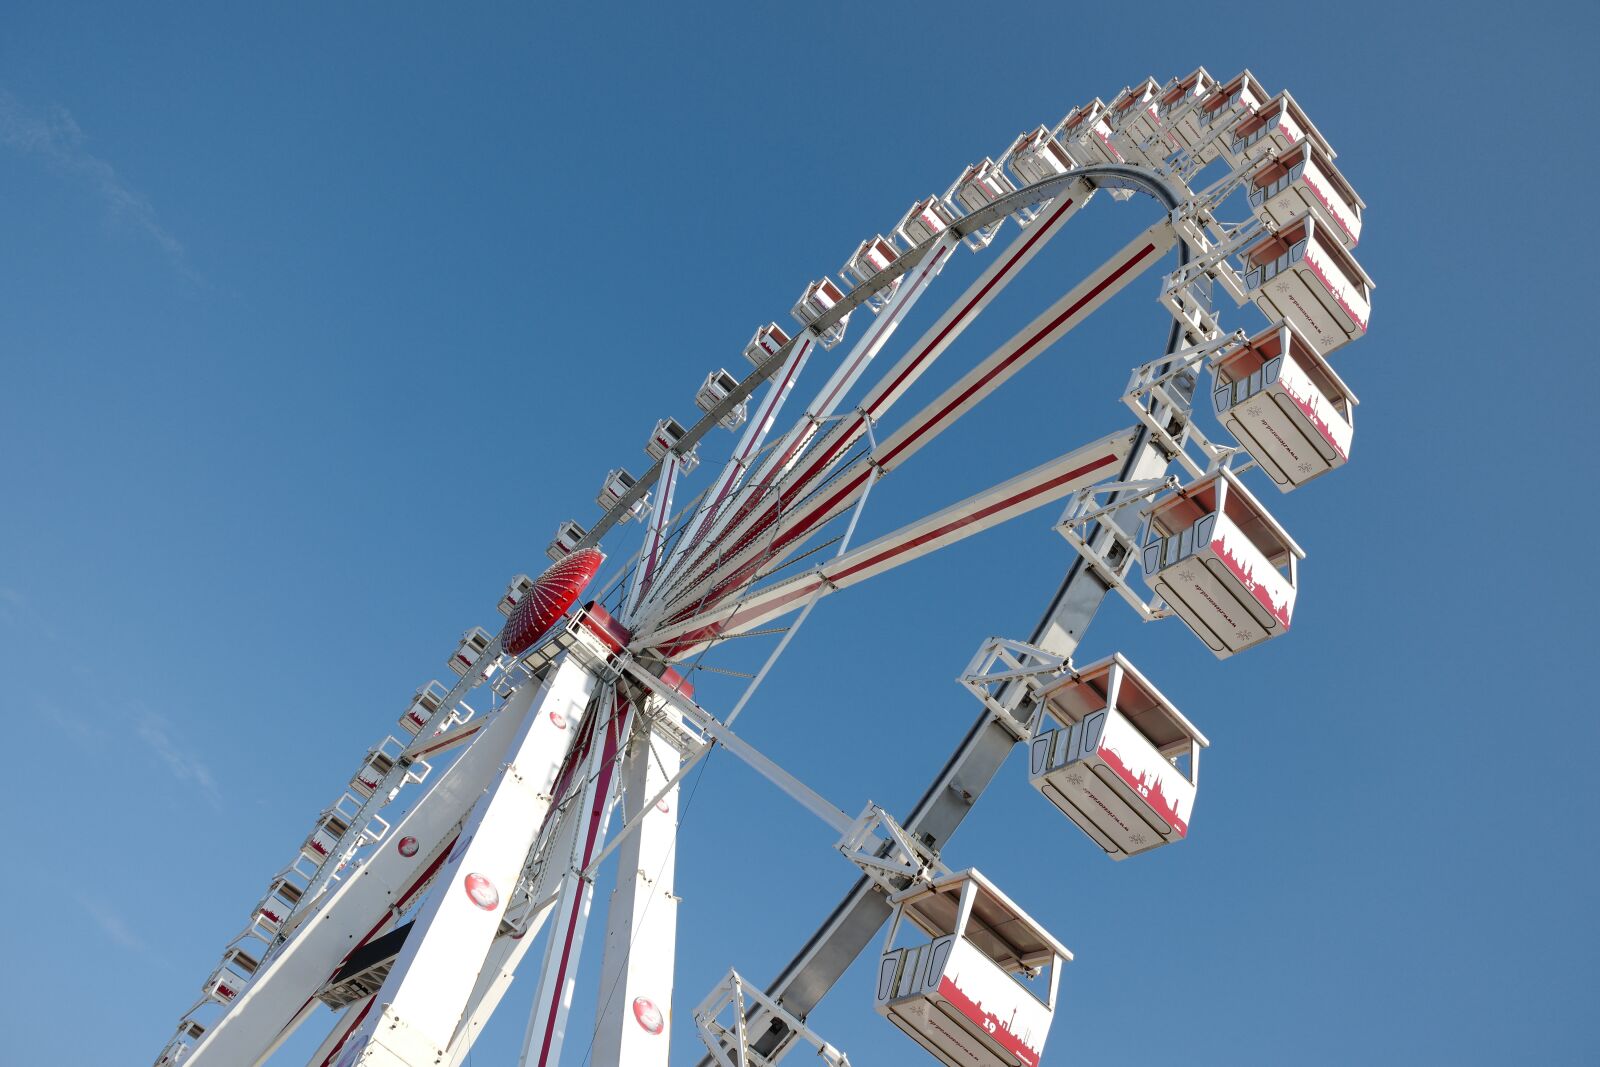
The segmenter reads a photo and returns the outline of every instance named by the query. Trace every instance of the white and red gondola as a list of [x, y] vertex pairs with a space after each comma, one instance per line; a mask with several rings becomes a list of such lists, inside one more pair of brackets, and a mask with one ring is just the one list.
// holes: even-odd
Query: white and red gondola
[[[808, 327], [842, 300], [845, 294], [831, 278], [825, 277], [809, 284], [799, 300], [791, 310], [792, 317], [803, 327]], [[832, 348], [844, 338], [849, 317], [847, 313], [824, 331], [818, 334], [818, 342], [824, 348]]]
[[1146, 582], [1219, 658], [1225, 658], [1288, 632], [1296, 599], [1298, 562], [1305, 554], [1231, 471], [1222, 468], [1157, 499], [1150, 510], [1141, 558]]
[[1161, 88], [1153, 77], [1125, 89], [1113, 99], [1108, 108], [1113, 143], [1124, 160], [1149, 167], [1159, 167], [1171, 151], [1161, 137], [1159, 125], [1159, 100]]
[[1204, 114], [1202, 106], [1216, 89], [1217, 84], [1203, 66], [1185, 77], [1176, 79], [1164, 88], [1156, 103], [1161, 135], [1176, 149], [1193, 149], [1205, 136]]
[[[981, 161], [967, 166], [953, 184], [949, 195], [964, 213], [973, 213], [1014, 191], [1016, 187], [1001, 165], [987, 157]], [[1000, 220], [966, 234], [965, 243], [974, 250], [981, 250], [993, 240], [1000, 227]], [[1031, 222], [1036, 214], [1030, 209], [1025, 207], [1012, 214], [1021, 226]]]
[[584, 527], [574, 521], [568, 520], [559, 526], [554, 537], [547, 547], [545, 555], [553, 561], [558, 561], [575, 550], [585, 537], [587, 532]]
[[206, 995], [226, 1005], [235, 1000], [259, 969], [260, 962], [255, 954], [241, 947], [233, 947], [226, 952], [221, 964], [208, 980], [205, 987]]
[[533, 586], [533, 581], [527, 574], [517, 574], [510, 581], [505, 592], [497, 605], [497, 609], [502, 616], [509, 616], [518, 603]]
[[[863, 285], [890, 266], [899, 258], [900, 252], [894, 242], [880, 234], [860, 244], [841, 269], [841, 277], [854, 285]], [[875, 290], [866, 296], [866, 306], [875, 314], [886, 305], [897, 289], [901, 279], [897, 278], [890, 283]]]
[[1112, 141], [1113, 131], [1108, 120], [1108, 110], [1103, 100], [1097, 97], [1084, 105], [1074, 108], [1063, 118], [1054, 131], [1054, 135], [1074, 158], [1082, 159], [1086, 163], [1123, 163], [1125, 160]]
[[301, 844], [301, 853], [304, 858], [318, 864], [329, 858], [340, 839], [350, 827], [349, 817], [335, 808], [325, 809], [319, 817], [312, 830]]
[[1335, 236], [1346, 249], [1355, 249], [1360, 236], [1364, 203], [1323, 151], [1314, 142], [1306, 141], [1262, 163], [1251, 175], [1246, 190], [1251, 209], [1268, 226], [1282, 226], [1298, 216], [1309, 213], [1315, 217], [1324, 234]]
[[[696, 405], [702, 412], [709, 414], [739, 385], [738, 379], [725, 369], [718, 369], [708, 374], [696, 393]], [[748, 415], [748, 402], [742, 399], [718, 420], [721, 427], [730, 430], [736, 429], [745, 422]]]
[[[948, 1067], [1037, 1067], [1056, 1006], [1061, 966], [1073, 958], [1069, 951], [974, 868], [914, 886], [890, 898], [894, 908], [877, 974], [876, 1009]], [[903, 928], [914, 943], [894, 947]], [[1040, 992], [1030, 987], [1035, 981], [1044, 984]]]
[[1047, 128], [1041, 125], [1032, 131], [1021, 133], [1002, 158], [1023, 185], [1040, 182], [1078, 168], [1078, 164], [1064, 146], [1055, 139]]
[[[653, 428], [645, 447], [645, 452], [652, 460], [663, 461], [668, 452], [676, 451], [687, 431], [676, 419], [669, 417], [658, 421]], [[685, 452], [678, 452], [678, 465], [681, 472], [687, 474], [697, 468], [699, 461], [698, 448], [694, 447]]]
[[1268, 95], [1248, 69], [1226, 82], [1219, 85], [1200, 102], [1197, 116], [1200, 127], [1208, 135], [1216, 131], [1219, 125], [1254, 115], [1267, 101]]
[[408, 734], [416, 736], [439, 709], [448, 694], [448, 689], [436, 680], [432, 680], [423, 687], [416, 690], [412, 700], [399, 720], [400, 727]]
[[482, 627], [474, 627], [462, 633], [456, 649], [447, 662], [451, 670], [459, 676], [465, 676], [479, 661], [492, 639], [492, 635]]
[[1210, 743], [1186, 717], [1119, 653], [1075, 672], [1042, 690], [1028, 741], [1030, 782], [1106, 852], [1117, 860], [1185, 838], [1188, 832], [1198, 783], [1199, 752]]
[[790, 342], [790, 335], [774, 322], [770, 322], [758, 328], [746, 346], [743, 353], [747, 361], [754, 367], [758, 367], [781, 351], [782, 347]]
[[1260, 235], [1241, 250], [1245, 293], [1270, 321], [1287, 320], [1299, 336], [1324, 356], [1365, 334], [1370, 317], [1373, 283], [1336, 235], [1327, 237], [1327, 227], [1319, 227], [1315, 215], [1305, 214]]
[[[637, 479], [624, 468], [616, 468], [608, 472], [596, 497], [597, 504], [605, 511], [609, 511], [620, 503], [621, 499], [637, 484]], [[630, 518], [639, 517], [645, 513], [648, 505], [645, 498], [641, 497], [633, 502], [632, 506], [622, 512], [619, 522], [625, 522]]]
[[349, 787], [351, 792], [358, 797], [364, 799], [372, 797], [380, 787], [384, 779], [396, 765], [398, 755], [404, 748], [391, 736], [381, 744], [370, 749], [356, 773], [351, 778]]
[[1328, 159], [1336, 158], [1336, 152], [1305, 114], [1289, 92], [1284, 90], [1273, 97], [1252, 114], [1245, 116], [1234, 128], [1229, 141], [1228, 149], [1236, 164], [1258, 161], [1283, 152], [1309, 141]]
[[290, 869], [279, 873], [271, 882], [267, 892], [258, 903], [252, 923], [274, 937], [281, 932], [283, 923], [287, 920], [303, 897], [304, 889], [303, 880]]
[[957, 214], [937, 196], [930, 196], [914, 203], [894, 229], [894, 235], [909, 247], [914, 248], [936, 236], [957, 220]]
[[1247, 340], [1228, 347], [1214, 357], [1213, 408], [1220, 422], [1282, 491], [1287, 492], [1342, 465], [1348, 460], [1353, 434], [1353, 416], [1357, 398], [1322, 357], [1286, 323], [1280, 323]]

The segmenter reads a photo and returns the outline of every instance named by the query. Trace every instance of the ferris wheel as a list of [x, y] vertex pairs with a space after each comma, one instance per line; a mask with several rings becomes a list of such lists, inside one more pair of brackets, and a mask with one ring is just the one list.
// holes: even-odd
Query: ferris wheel
[[[715, 368], [698, 387], [694, 425], [664, 417], [647, 437], [648, 471], [607, 473], [593, 524], [563, 523], [539, 578], [516, 575], [498, 604], [503, 624], [467, 630], [447, 659], [455, 680], [417, 688], [393, 733], [374, 744], [256, 904], [156, 1063], [230, 1067], [265, 1061], [324, 1005], [337, 1013], [312, 1065], [459, 1065], [519, 971], [537, 981], [522, 1063], [558, 1064], [598, 871], [615, 851], [618, 875], [605, 923], [594, 1063], [664, 1066], [671, 1038], [677, 901], [672, 894], [679, 783], [716, 748], [725, 749], [839, 833], [837, 850], [861, 877], [781, 974], [754, 983], [735, 968], [689, 1012], [711, 1065], [768, 1065], [801, 1048], [835, 1066], [849, 1061], [805, 1022], [850, 963], [884, 935], [871, 996], [875, 1010], [943, 1064], [1037, 1065], [1042, 1055], [1069, 949], [981, 871], [953, 864], [949, 839], [1015, 746], [1025, 746], [1029, 783], [1113, 860], [1183, 840], [1194, 806], [1204, 734], [1121, 652], [1081, 665], [1072, 656], [1108, 592], [1148, 620], [1176, 618], [1221, 659], [1288, 633], [1303, 552], [1246, 481], [1290, 492], [1347, 462], [1356, 400], [1327, 357], [1367, 331], [1372, 284], [1354, 258], [1364, 204], [1336, 168], [1334, 150], [1287, 91], [1269, 96], [1248, 71], [1221, 83], [1202, 69], [1162, 84], [1151, 78], [1017, 137], [1001, 155], [967, 166], [944, 193], [918, 199], [892, 229], [860, 243], [838, 274], [808, 283], [792, 311], [794, 332], [768, 321], [745, 346], [746, 374]], [[820, 599], [1052, 503], [1075, 561], [1028, 637], [985, 641], [959, 678], [980, 704], [979, 717], [916, 807], [899, 817], [871, 803], [850, 815], [740, 737], [733, 726]], [[1131, 424], [863, 543], [854, 534], [874, 487], [1113, 297], [1163, 262], [1159, 302], [1171, 318], [1166, 346], [1133, 371], [1123, 397]], [[894, 420], [896, 404], [1086, 204], [1100, 195], [1161, 209], [1152, 223], [909, 418]], [[983, 272], [869, 385], [867, 372], [961, 247], [991, 257]], [[729, 706], [703, 706], [692, 684], [706, 654], [731, 638], [770, 635], [771, 650]], [[864, 308], [869, 321], [785, 432], [777, 420], [818, 350], [841, 347]], [[674, 506], [709, 433], [735, 432], [731, 454], [688, 505]], [[601, 540], [635, 519], [643, 531], [639, 550], [608, 562]], [[1260, 328], [1224, 327], [1219, 292], [1265, 316]]]

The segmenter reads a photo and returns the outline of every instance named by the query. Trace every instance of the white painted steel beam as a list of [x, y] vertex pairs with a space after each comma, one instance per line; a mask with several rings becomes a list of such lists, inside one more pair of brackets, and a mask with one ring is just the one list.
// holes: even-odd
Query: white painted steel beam
[[685, 553], [678, 566], [689, 570], [701, 564], [724, 540], [724, 536], [734, 525], [740, 525], [758, 506], [778, 492], [782, 477], [788, 474], [828, 418], [832, 416], [904, 319], [946, 264], [960, 237], [947, 229], [917, 269], [909, 274], [858, 342], [808, 406], [805, 414], [774, 449], [715, 521], [702, 549], [697, 554]]
[[839, 475], [830, 486], [777, 518], [770, 529], [727, 562], [714, 584], [706, 584], [676, 612], [636, 643], [643, 647], [658, 647], [658, 634], [682, 633], [685, 620], [700, 616], [738, 594], [762, 571], [799, 548], [805, 540], [851, 505], [873, 478], [905, 461], [1159, 260], [1177, 239], [1165, 219], [1145, 231], [968, 372], [962, 378], [877, 446], [869, 456], [861, 457]]
[[541, 686], [524, 686], [479, 732], [474, 742], [420, 799], [410, 814], [393, 830], [385, 847], [374, 852], [354, 876], [336, 884], [323, 907], [265, 962], [228, 1013], [205, 1035], [185, 1062], [194, 1067], [233, 1067], [260, 1062], [306, 1006], [353, 950], [387, 931], [398, 916], [416, 903], [455, 839], [456, 829], [500, 767], [508, 744], [531, 722], [530, 709]]
[[438, 883], [428, 896], [378, 996], [381, 1009], [368, 1018], [340, 1058], [355, 1067], [431, 1067], [444, 1062], [498, 932], [504, 910], [520, 874], [522, 864], [550, 806], [551, 790], [570, 744], [569, 722], [583, 718], [597, 679], [570, 656], [557, 662], [541, 688], [536, 712], [526, 718], [503, 752], [501, 769], [481, 795], [439, 871]]
[[335, 1023], [322, 1043], [307, 1061], [307, 1067], [333, 1067], [337, 1057], [350, 1035], [360, 1026], [372, 1009], [375, 997], [369, 996], [350, 1004], [340, 1011]]
[[707, 582], [665, 620], [670, 624], [717, 604], [746, 587], [758, 574], [800, 547], [803, 541], [844, 510], [862, 493], [874, 470], [884, 474], [925, 446], [975, 405], [1048, 348], [1149, 267], [1175, 239], [1170, 227], [1163, 221], [1133, 241], [977, 365], [948, 390], [878, 445], [868, 457], [860, 457], [836, 476], [830, 486], [795, 504], [757, 537], [753, 530], [749, 541], [719, 568], [714, 584]]
[[686, 527], [675, 549], [675, 554], [692, 554], [709, 530], [709, 525], [729, 502], [760, 449], [782, 406], [816, 346], [817, 333], [807, 328], [794, 340], [790, 353], [778, 371], [730, 458]]
[[721, 561], [716, 565], [698, 564], [670, 595], [671, 604], [692, 604], [717, 576], [736, 566], [782, 515], [820, 484], [865, 433], [869, 424], [882, 420], [891, 408], [1040, 252], [1093, 193], [1086, 183], [1079, 181], [1068, 187], [1034, 223], [1020, 234], [868, 392], [858, 410], [815, 438], [805, 456], [793, 458], [770, 492], [751, 504], [730, 524]]
[[848, 832], [854, 821], [841, 809], [764, 754], [686, 696], [670, 689], [645, 672], [635, 669], [634, 676], [686, 717], [703, 734], [723, 747], [829, 826], [842, 834]]
[[[373, 819], [407, 781], [408, 767], [398, 764], [389, 771], [352, 819], [348, 830], [340, 838], [312, 879], [290, 918], [291, 924], [300, 920], [304, 913], [317, 907], [319, 899], [353, 856]], [[497, 635], [480, 655], [474, 666], [461, 676], [441, 701], [439, 707], [407, 746], [403, 754], [406, 759], [422, 758], [416, 753], [431, 742], [434, 734], [446, 721], [464, 697], [482, 681], [483, 673], [477, 665], [495, 663], [501, 652], [500, 640]]]
[[545, 867], [546, 882], [554, 880], [555, 886], [538, 885], [534, 900], [542, 899], [553, 890], [556, 897], [519, 1067], [555, 1067], [560, 1062], [568, 1013], [571, 1007], [593, 893], [593, 882], [581, 875], [602, 843], [614, 795], [617, 765], [632, 722], [632, 710], [621, 697], [607, 691], [608, 705], [596, 708], [588, 752], [568, 798], [562, 802], [568, 805], [550, 862]]
[[[667, 1067], [672, 1034], [676, 926], [679, 901], [673, 893], [680, 790], [674, 785], [644, 814], [637, 828], [618, 848], [617, 881], [610, 900], [596, 1008], [595, 1064], [626, 1064], [630, 1067]], [[636, 808], [655, 799], [679, 768], [680, 755], [666, 735], [641, 723], [621, 769], [624, 816], [632, 817]], [[656, 714], [678, 722], [681, 716], [669, 706]]]
[[626, 625], [630, 625], [666, 561], [665, 554], [665, 541], [672, 513], [672, 502], [681, 468], [681, 459], [675, 452], [668, 452], [663, 459], [659, 485], [647, 524], [644, 542], [635, 565], [634, 574], [624, 603], [621, 620]]
[[1121, 466], [1136, 435], [1131, 427], [1074, 451], [846, 553], [810, 571], [757, 592], [737, 602], [718, 607], [651, 634], [651, 644], [673, 659], [693, 655], [715, 640], [758, 627], [802, 606], [810, 598], [843, 589], [1093, 484], [1113, 477]]
[[485, 961], [449, 1049], [447, 1062], [450, 1067], [457, 1067], [465, 1061], [475, 1042], [512, 983], [517, 969], [549, 913], [547, 909], [534, 918], [522, 936], [501, 935], [494, 943]]

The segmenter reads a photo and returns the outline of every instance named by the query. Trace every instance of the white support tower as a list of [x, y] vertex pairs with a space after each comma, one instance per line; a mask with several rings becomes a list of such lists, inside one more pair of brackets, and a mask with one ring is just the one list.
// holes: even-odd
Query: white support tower
[[534, 710], [505, 748], [500, 772], [474, 806], [437, 874], [441, 891], [430, 894], [378, 994], [381, 1007], [345, 1045], [340, 1067], [410, 1067], [446, 1061], [478, 974], [497, 936], [506, 903], [538, 828], [550, 806], [552, 788], [563, 761], [568, 724], [583, 720], [596, 686], [595, 676], [577, 659], [569, 656], [555, 665]]
[[[680, 767], [680, 754], [667, 730], [656, 728], [655, 717], [637, 723], [621, 773], [625, 815], [633, 815], [629, 806], [647, 805], [636, 828], [617, 849], [617, 881], [610, 900], [598, 991], [596, 1033], [593, 1062], [666, 1067], [671, 1037], [677, 915], [680, 902], [674, 892], [680, 790], [672, 781]], [[681, 729], [681, 714], [664, 704], [656, 714]]]
[[593, 879], [584, 872], [603, 842], [612, 804], [616, 767], [632, 724], [632, 708], [609, 685], [604, 687], [579, 742], [586, 749], [581, 760], [571, 759], [567, 765], [576, 771], [560, 798], [559, 827], [546, 854], [539, 858], [541, 875], [531, 893], [537, 901], [550, 900], [553, 914], [549, 923], [532, 1010], [518, 1067], [557, 1067], [566, 1036], [566, 1018], [572, 1003], [593, 894]]

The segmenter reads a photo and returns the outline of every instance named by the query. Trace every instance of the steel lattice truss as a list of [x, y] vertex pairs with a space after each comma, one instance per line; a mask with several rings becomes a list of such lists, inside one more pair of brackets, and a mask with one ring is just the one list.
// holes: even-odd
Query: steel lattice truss
[[[1346, 462], [1355, 400], [1325, 357], [1366, 330], [1372, 284], [1353, 258], [1363, 204], [1333, 164], [1334, 151], [1286, 91], [1269, 97], [1248, 72], [1220, 84], [1203, 69], [1161, 85], [1152, 78], [1019, 136], [1001, 156], [968, 166], [944, 194], [918, 200], [889, 234], [862, 242], [838, 276], [811, 282], [791, 312], [799, 331], [761, 326], [744, 353], [753, 369], [742, 379], [718, 369], [701, 384], [695, 425], [662, 419], [646, 444], [654, 464], [639, 478], [619, 468], [606, 475], [595, 525], [563, 524], [548, 552], [557, 562], [536, 580], [518, 574], [502, 599], [503, 628], [468, 630], [448, 662], [458, 680], [417, 689], [394, 735], [376, 744], [256, 906], [156, 1063], [237, 1065], [264, 1061], [322, 1003], [339, 1013], [313, 1064], [460, 1064], [531, 947], [542, 945], [524, 1063], [558, 1062], [597, 870], [613, 850], [622, 852], [605, 933], [595, 1063], [665, 1064], [670, 1034], [676, 900], [671, 893], [678, 782], [716, 747], [725, 748], [840, 832], [839, 849], [862, 877], [785, 970], [762, 990], [733, 970], [692, 1015], [711, 1064], [769, 1064], [804, 1046], [835, 1066], [849, 1060], [805, 1026], [806, 1015], [889, 920], [875, 991], [877, 1009], [944, 1063], [1037, 1064], [1068, 951], [978, 871], [949, 869], [940, 851], [1014, 746], [1025, 743], [1032, 784], [1116, 860], [1184, 838], [1206, 739], [1124, 656], [1078, 666], [1071, 657], [1107, 591], [1149, 620], [1177, 616], [1222, 659], [1289, 630], [1302, 552], [1240, 478], [1253, 468], [1286, 492]], [[819, 600], [1017, 516], [1065, 501], [1058, 525], [1076, 559], [1028, 640], [989, 640], [961, 675], [983, 712], [921, 802], [901, 819], [871, 804], [852, 818], [740, 738], [731, 727]], [[1165, 351], [1133, 372], [1124, 397], [1131, 425], [861, 544], [854, 532], [874, 487], [1170, 252], [1160, 300], [1173, 319]], [[918, 411], [896, 422], [894, 407], [1080, 210], [1100, 196], [1161, 205], [1159, 218]], [[735, 704], [717, 714], [697, 703], [690, 681], [707, 651], [734, 637], [775, 638]], [[987, 267], [872, 384], [866, 374], [961, 246], [990, 256]], [[871, 320], [785, 433], [777, 421], [817, 349], [841, 345], [864, 306]], [[699, 466], [698, 442], [717, 427], [739, 432], [730, 456], [690, 505], [673, 510], [680, 483]], [[643, 545], [603, 579], [602, 537], [637, 518]], [[1265, 314], [1264, 330], [1226, 330], [1215, 306], [1218, 291]]]

